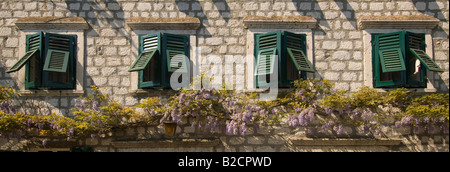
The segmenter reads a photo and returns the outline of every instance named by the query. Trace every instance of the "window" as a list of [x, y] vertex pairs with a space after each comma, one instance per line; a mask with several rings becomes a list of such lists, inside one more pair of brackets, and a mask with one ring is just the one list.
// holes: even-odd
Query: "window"
[[39, 32], [34, 34], [26, 35], [25, 55], [7, 71], [9, 73], [18, 71], [25, 66], [25, 89], [30, 90], [35, 90], [39, 89], [44, 90], [54, 90], [75, 89], [76, 85], [77, 39], [77, 35], [66, 35], [60, 34]]
[[444, 72], [432, 59], [425, 51], [426, 47], [425, 38], [425, 34], [414, 33], [405, 31], [380, 34], [372, 34], [372, 57], [374, 88], [389, 88], [393, 87], [418, 88], [427, 88], [427, 71]]
[[[268, 79], [276, 68], [278, 71], [278, 83], [279, 87], [290, 87], [294, 83], [292, 82], [301, 78], [306, 79], [307, 75], [305, 74], [308, 72], [314, 73], [315, 71], [311, 63], [307, 57], [306, 34], [297, 34], [285, 31], [277, 31], [261, 34], [255, 34], [255, 69], [254, 73], [255, 77], [255, 84], [257, 88], [268, 83]], [[274, 66], [276, 61], [278, 61], [278, 66]], [[278, 57], [278, 60], [273, 58]], [[263, 79], [267, 77], [267, 80]]]
[[185, 35], [162, 33], [154, 33], [156, 34], [140, 35], [139, 38], [139, 55], [137, 59], [133, 64], [129, 70], [131, 72], [139, 72], [139, 89], [150, 88], [165, 88], [170, 87], [170, 79], [173, 73], [176, 72], [186, 73], [190, 74], [189, 66], [190, 62], [185, 57], [190, 58], [190, 35]]

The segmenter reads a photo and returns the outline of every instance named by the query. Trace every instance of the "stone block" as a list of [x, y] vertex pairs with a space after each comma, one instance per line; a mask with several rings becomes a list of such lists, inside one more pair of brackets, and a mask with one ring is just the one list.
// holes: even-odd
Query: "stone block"
[[344, 49], [349, 50], [353, 49], [353, 42], [351, 41], [341, 41], [340, 46], [339, 50], [340, 49]]
[[139, 2], [141, 3], [137, 3], [136, 8], [137, 10], [142, 11], [150, 11], [152, 8], [151, 3], [147, 2]]
[[102, 76], [110, 76], [117, 72], [116, 68], [112, 67], [104, 67], [106, 68], [102, 68], [101, 72], [102, 70]]
[[332, 54], [332, 59], [337, 60], [349, 60], [350, 58], [350, 52], [346, 51], [337, 51]]
[[229, 139], [229, 144], [234, 145], [240, 145], [244, 143], [246, 139], [243, 137], [233, 137]]
[[257, 147], [255, 148], [255, 152], [274, 152], [276, 151], [274, 147], [270, 146], [260, 146], [262, 147]]
[[336, 41], [323, 41], [322, 45], [323, 49], [329, 49], [333, 50], [337, 48], [337, 46], [338, 42]]
[[431, 1], [429, 2], [428, 3], [428, 9], [431, 10], [440, 10], [445, 8], [445, 6], [443, 2]]
[[213, 38], [206, 38], [206, 44], [209, 45], [221, 45], [223, 42], [223, 38], [215, 37], [211, 37]]
[[340, 74], [336, 72], [325, 72], [324, 76], [323, 74], [323, 79], [332, 80], [330, 81], [335, 81], [340, 79]]
[[414, 10], [414, 4], [412, 2], [408, 2], [407, 1], [403, 2], [397, 2], [397, 9], [401, 11], [402, 10], [406, 10], [404, 11], [409, 10]]
[[7, 27], [3, 27], [1, 28], [0, 29], [0, 36], [7, 36], [11, 35], [12, 31], [11, 32], [11, 28]]
[[369, 5], [370, 10], [377, 11], [383, 10], [384, 9], [384, 5], [383, 2], [371, 2]]
[[356, 73], [352, 72], [346, 72], [342, 73], [342, 80], [347, 81], [356, 81], [358, 78]]
[[259, 136], [252, 136], [247, 138], [247, 142], [248, 144], [257, 145], [264, 144], [265, 142], [265, 137]]
[[345, 69], [346, 67], [346, 66], [345, 62], [335, 61], [331, 62], [330, 61], [330, 66], [332, 70], [337, 71], [341, 71]]
[[350, 63], [349, 61], [348, 68], [349, 70], [353, 70], [356, 71], [354, 70], [358, 71], [356, 70], [362, 70], [362, 66], [363, 66], [361, 62], [355, 62], [351, 61]]
[[258, 4], [254, 2], [246, 2], [243, 6], [244, 9], [249, 11], [250, 10], [258, 10]]
[[5, 47], [17, 47], [19, 46], [19, 42], [18, 38], [12, 37], [7, 37], [5, 45]]
[[324, 70], [328, 69], [328, 63], [324, 62], [316, 62], [315, 67], [317, 70]]

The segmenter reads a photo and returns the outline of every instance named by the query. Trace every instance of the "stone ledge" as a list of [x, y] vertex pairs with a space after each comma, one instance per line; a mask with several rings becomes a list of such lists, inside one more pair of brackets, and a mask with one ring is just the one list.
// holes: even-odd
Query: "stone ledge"
[[85, 92], [82, 90], [21, 90], [19, 93], [24, 97], [39, 97], [56, 96], [83, 96]]
[[395, 15], [393, 16], [362, 16], [358, 21], [358, 26], [360, 30], [367, 29], [432, 29], [439, 25], [440, 20], [430, 16], [420, 15]]
[[19, 29], [24, 30], [45, 30], [49, 29], [64, 30], [85, 30], [89, 29], [89, 25], [84, 18], [80, 17], [25, 17], [18, 19], [15, 23], [15, 24]]
[[187, 16], [189, 17], [174, 17], [170, 18], [154, 17], [132, 17], [126, 20], [127, 25], [133, 30], [195, 30], [199, 28], [200, 26], [200, 20], [197, 18], [191, 17]]
[[175, 95], [179, 92], [171, 89], [138, 89], [136, 90], [130, 90], [127, 92], [131, 95], [138, 96], [160, 96], [164, 95], [171, 96]]
[[243, 22], [246, 28], [272, 29], [276, 28], [281, 29], [313, 29], [317, 27], [317, 21], [315, 18], [307, 16], [274, 16], [270, 17], [258, 16], [248, 16], [244, 17]]
[[177, 139], [172, 140], [168, 139], [166, 140], [156, 140], [134, 141], [117, 141], [111, 142], [112, 146], [119, 149], [134, 148], [177, 148], [184, 147], [182, 148], [201, 147], [212, 147], [216, 146], [220, 144], [220, 140], [218, 139], [183, 139], [175, 140]]
[[304, 139], [301, 139], [297, 140], [291, 140], [294, 145], [297, 146], [398, 146], [402, 144], [402, 141], [400, 140], [377, 139], [314, 139], [308, 140]]

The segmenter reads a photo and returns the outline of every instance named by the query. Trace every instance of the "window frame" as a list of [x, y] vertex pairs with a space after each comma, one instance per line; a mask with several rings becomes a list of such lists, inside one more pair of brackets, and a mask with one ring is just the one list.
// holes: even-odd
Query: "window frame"
[[[257, 34], [263, 34], [271, 32], [282, 31], [290, 32], [296, 34], [302, 34], [306, 35], [306, 52], [304, 52], [307, 56], [313, 67], [316, 65], [314, 60], [315, 55], [313, 50], [314, 48], [314, 41], [312, 29], [296, 29], [282, 28], [268, 29], [252, 28], [248, 28], [247, 37], [247, 57], [246, 61], [247, 65], [247, 74], [245, 79], [247, 80], [247, 90], [256, 90], [256, 81], [254, 75], [256, 63], [255, 48], [256, 44], [255, 40]], [[306, 78], [315, 78], [318, 74], [316, 69], [315, 73], [306, 72]]]
[[[425, 38], [425, 45], [426, 43], [425, 52], [434, 60], [433, 46], [433, 42], [431, 34], [431, 29], [363, 29], [363, 40], [364, 50], [363, 54], [364, 74], [364, 86], [367, 86], [371, 88], [374, 88], [380, 91], [387, 91], [398, 87], [392, 88], [378, 88], [374, 87], [374, 71], [373, 62], [374, 58], [373, 57], [375, 52], [374, 52], [372, 44], [373, 38], [372, 34], [380, 34], [398, 32], [403, 31], [410, 32], [418, 34], [424, 34]], [[425, 88], [407, 88], [410, 89], [414, 89], [419, 92], [436, 92], [437, 90], [432, 83], [434, 82], [434, 72], [430, 71], [426, 71], [426, 77], [428, 81], [424, 87]], [[408, 66], [407, 61], [405, 65]], [[408, 48], [409, 46], [404, 47]]]
[[[189, 35], [189, 48], [190, 60], [191, 66], [195, 67], [189, 71], [191, 77], [194, 76], [193, 74], [199, 73], [200, 69], [196, 67], [200, 62], [197, 51], [197, 41], [196, 30], [136, 30], [136, 29], [132, 31], [131, 36], [132, 40], [131, 41], [132, 49], [131, 51], [132, 57], [131, 61], [134, 62], [138, 58], [140, 51], [140, 43], [139, 45], [141, 35], [146, 35], [156, 33], [162, 33], [182, 35]], [[144, 71], [138, 72], [130, 72], [130, 87], [129, 93], [137, 94], [141, 94], [148, 93], [143, 90], [149, 90], [146, 88], [144, 88], [140, 85], [142, 80], [143, 75], [139, 74]], [[160, 56], [166, 53], [159, 52]], [[155, 89], [163, 89], [164, 87], [158, 88]], [[165, 68], [167, 71], [167, 64]], [[162, 35], [161, 38], [162, 41]], [[162, 64], [162, 58], [161, 61]], [[129, 66], [128, 67], [129, 70]]]
[[[76, 35], [77, 39], [76, 41], [74, 61], [75, 61], [74, 73], [75, 79], [74, 88], [68, 89], [60, 89], [42, 90], [38, 89], [36, 90], [32, 90], [28, 89], [25, 78], [28, 72], [28, 68], [29, 67], [25, 66], [17, 72], [17, 84], [21, 94], [25, 96], [45, 96], [60, 95], [75, 96], [79, 96], [84, 94], [84, 82], [85, 52], [85, 37], [84, 30], [71, 30], [51, 29], [45, 30], [28, 29], [24, 30], [20, 30], [20, 34], [19, 45], [25, 45], [23, 46], [19, 46], [19, 57], [25, 56], [26, 50], [26, 40], [27, 35], [32, 35], [41, 32], [56, 34], [67, 35]], [[42, 66], [45, 58], [42, 55], [46, 55], [43, 48], [41, 55], [42, 60]], [[43, 41], [43, 44], [45, 41], [45, 37]]]

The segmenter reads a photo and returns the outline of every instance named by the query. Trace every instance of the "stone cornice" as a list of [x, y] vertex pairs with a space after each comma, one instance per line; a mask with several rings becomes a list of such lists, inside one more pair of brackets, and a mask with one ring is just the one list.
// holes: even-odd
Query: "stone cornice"
[[18, 19], [15, 23], [15, 24], [19, 29], [24, 30], [47, 30], [51, 29], [56, 30], [85, 30], [89, 29], [89, 25], [84, 18], [80, 17], [25, 17]]
[[175, 17], [171, 18], [153, 17], [132, 17], [126, 20], [127, 25], [132, 29], [135, 30], [195, 30], [199, 28], [200, 26], [200, 20], [197, 18], [191, 17], [187, 16], [189, 17]]
[[244, 17], [243, 22], [246, 28], [255, 28], [262, 29], [260, 28], [269, 29], [275, 29], [273, 28], [282, 29], [313, 29], [317, 27], [317, 21], [315, 18], [308, 16], [274, 16], [270, 17], [258, 16], [248, 16]]
[[358, 25], [359, 29], [432, 29], [439, 25], [440, 20], [430, 16], [420, 15], [395, 15], [393, 16], [362, 16], [358, 21]]

